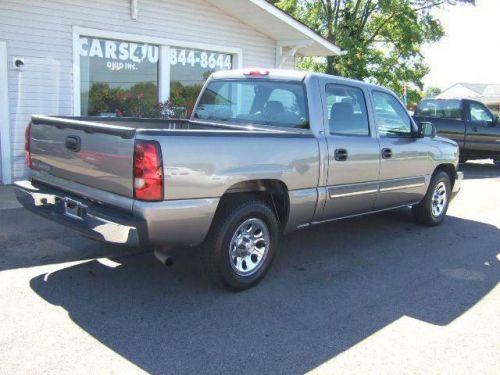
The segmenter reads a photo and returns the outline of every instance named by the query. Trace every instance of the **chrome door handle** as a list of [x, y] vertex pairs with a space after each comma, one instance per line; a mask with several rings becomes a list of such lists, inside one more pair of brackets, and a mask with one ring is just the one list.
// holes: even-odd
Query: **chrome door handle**
[[384, 148], [383, 150], [382, 148], [381, 155], [382, 153], [382, 158], [387, 159], [391, 158], [392, 156], [392, 150], [389, 148]]

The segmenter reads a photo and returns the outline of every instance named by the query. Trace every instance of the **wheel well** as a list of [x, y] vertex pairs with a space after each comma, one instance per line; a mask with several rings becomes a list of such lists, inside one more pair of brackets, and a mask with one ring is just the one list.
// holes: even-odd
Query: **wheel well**
[[441, 164], [436, 167], [436, 169], [433, 174], [434, 176], [437, 172], [442, 171], [448, 174], [448, 175], [450, 179], [452, 189], [453, 187], [455, 182], [456, 176], [456, 169], [454, 165], [452, 164]]
[[246, 196], [251, 196], [256, 197], [266, 203], [274, 212], [282, 228], [284, 228], [287, 222], [289, 213], [289, 198], [287, 186], [280, 180], [268, 179], [261, 179], [257, 180], [251, 180], [240, 182], [230, 187], [221, 198], [218, 209], [229, 201], [233, 201], [236, 199]]

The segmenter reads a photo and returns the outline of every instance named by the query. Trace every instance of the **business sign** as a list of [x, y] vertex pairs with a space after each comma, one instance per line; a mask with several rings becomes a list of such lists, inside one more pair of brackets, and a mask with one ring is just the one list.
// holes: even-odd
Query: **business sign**
[[203, 69], [220, 70], [230, 70], [232, 67], [232, 55], [209, 51], [191, 50], [175, 48], [170, 48], [170, 62], [172, 66], [182, 65], [194, 68], [199, 67]]
[[138, 70], [141, 63], [157, 64], [159, 59], [159, 47], [155, 45], [145, 44], [141, 44], [130, 42], [81, 37], [80, 40], [80, 56], [83, 57], [102, 59], [106, 60], [106, 67], [110, 70], [114, 71], [129, 70]]
[[[83, 57], [106, 60], [106, 66], [110, 71], [133, 70], [138, 70], [141, 63], [157, 64], [159, 60], [159, 46], [147, 44], [85, 37], [81, 37], [79, 45], [80, 56]], [[170, 47], [170, 62], [172, 66], [179, 66], [215, 70], [230, 70], [232, 67], [232, 55], [210, 51], [194, 50]]]

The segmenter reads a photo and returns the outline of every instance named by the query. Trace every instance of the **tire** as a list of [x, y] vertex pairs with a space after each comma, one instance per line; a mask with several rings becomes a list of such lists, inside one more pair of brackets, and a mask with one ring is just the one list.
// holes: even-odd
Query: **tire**
[[442, 171], [438, 171], [432, 178], [427, 192], [422, 201], [418, 204], [413, 206], [412, 209], [413, 217], [417, 223], [428, 226], [435, 226], [441, 224], [447, 212], [451, 196], [451, 185], [449, 175]]
[[263, 202], [254, 198], [243, 198], [238, 199], [232, 199], [222, 202], [223, 206], [217, 213], [214, 223], [211, 229], [203, 251], [202, 268], [210, 279], [217, 284], [234, 291], [241, 291], [257, 285], [264, 277], [268, 271], [275, 256], [280, 232], [280, 226], [271, 208]]

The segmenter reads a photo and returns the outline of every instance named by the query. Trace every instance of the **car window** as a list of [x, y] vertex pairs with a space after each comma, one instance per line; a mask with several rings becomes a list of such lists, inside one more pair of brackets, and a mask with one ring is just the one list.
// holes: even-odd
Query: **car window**
[[417, 107], [416, 116], [424, 117], [428, 117], [450, 119], [461, 120], [463, 116], [462, 106], [460, 100], [423, 100]]
[[309, 125], [306, 100], [305, 88], [303, 84], [298, 82], [289, 82], [271, 81], [259, 79], [247, 80], [214, 80], [209, 83], [201, 98], [194, 116], [199, 119], [207, 121], [247, 123], [293, 128], [309, 129]]
[[473, 102], [469, 102], [469, 106], [470, 116], [472, 122], [491, 122], [494, 120], [489, 112], [482, 104]]
[[366, 103], [362, 90], [358, 88], [354, 87], [336, 84], [326, 84], [327, 109], [330, 133], [334, 134], [363, 136], [367, 136], [370, 134]]
[[412, 132], [411, 121], [407, 112], [395, 97], [389, 94], [378, 91], [373, 91], [373, 97], [375, 105], [375, 116], [380, 136], [395, 137], [410, 137]]

